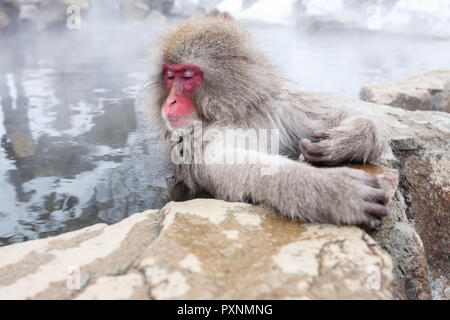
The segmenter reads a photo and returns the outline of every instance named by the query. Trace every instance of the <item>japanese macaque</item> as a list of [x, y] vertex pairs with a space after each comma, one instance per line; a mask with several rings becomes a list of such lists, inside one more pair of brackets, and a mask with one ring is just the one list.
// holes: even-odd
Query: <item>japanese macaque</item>
[[[153, 52], [155, 65], [151, 80], [146, 89], [146, 108], [165, 141], [167, 153], [172, 158], [175, 183], [182, 184], [189, 198], [203, 193], [228, 201], [243, 201], [261, 205], [275, 209], [285, 216], [311, 222], [357, 225], [372, 228], [379, 226], [382, 218], [388, 214], [387, 204], [388, 198], [375, 177], [360, 170], [343, 167], [325, 167], [352, 162], [364, 163], [376, 161], [385, 153], [389, 154], [388, 134], [380, 115], [370, 108], [358, 110], [347, 107], [344, 100], [327, 98], [295, 90], [257, 48], [248, 34], [239, 23], [225, 15], [187, 19], [165, 31]], [[272, 134], [262, 134], [263, 130], [277, 133], [275, 143], [268, 148], [249, 147], [248, 133], [253, 131], [260, 140], [258, 146]], [[224, 139], [230, 131], [234, 139]], [[306, 161], [298, 161], [301, 153]]]

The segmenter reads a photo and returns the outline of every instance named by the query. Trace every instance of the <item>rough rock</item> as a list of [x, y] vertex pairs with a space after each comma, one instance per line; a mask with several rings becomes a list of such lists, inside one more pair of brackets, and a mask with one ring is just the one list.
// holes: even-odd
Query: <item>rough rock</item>
[[450, 68], [443, 68], [438, 70], [412, 75], [402, 81], [390, 83], [378, 83], [368, 84], [362, 87], [360, 93], [360, 99], [375, 103], [388, 105], [410, 110], [432, 110], [450, 112]]
[[397, 190], [393, 199], [389, 205], [390, 211], [390, 215], [383, 220], [383, 227], [373, 232], [371, 235], [381, 246], [389, 252], [393, 259], [395, 287], [395, 297], [403, 299], [431, 299], [431, 288], [428, 276], [428, 267], [424, 248], [420, 237], [414, 229], [409, 223], [405, 213], [406, 207], [402, 194]]
[[[51, 238], [30, 241], [0, 248], [0, 299], [44, 299], [99, 298], [147, 298], [145, 279], [138, 273], [132, 269], [133, 264], [140, 256], [142, 252], [156, 237], [158, 229], [158, 211], [147, 211], [132, 216], [114, 225], [99, 224]], [[100, 287], [107, 290], [98, 292]]]
[[136, 214], [112, 226], [96, 225], [52, 238], [29, 241], [0, 248], [0, 255], [7, 258], [0, 261], [0, 299], [229, 299], [391, 299], [393, 290], [392, 262], [388, 254], [378, 247], [373, 239], [359, 228], [327, 225], [305, 224], [290, 221], [269, 210], [241, 203], [232, 203], [210, 199], [197, 199], [188, 202], [170, 203], [159, 212], [155, 210]]
[[376, 176], [391, 200], [389, 204], [390, 214], [383, 219], [383, 226], [372, 232], [371, 235], [381, 246], [389, 252], [393, 259], [393, 265], [395, 288], [395, 297], [405, 299], [431, 299], [431, 289], [430, 282], [428, 278], [428, 267], [426, 259], [425, 252], [421, 239], [415, 230], [408, 222], [406, 214], [406, 206], [401, 193], [397, 190], [399, 177], [398, 171], [387, 167], [372, 166], [350, 165], [357, 169], [361, 169]]
[[381, 250], [369, 236], [356, 227], [339, 227], [335, 226], [293, 223], [268, 210], [241, 203], [229, 203], [217, 200], [195, 200], [183, 203], [169, 203], [162, 211], [164, 218], [160, 235], [144, 253], [137, 266], [145, 275], [152, 297], [156, 299], [349, 299], [382, 299], [391, 298], [392, 283], [391, 262], [389, 256]]
[[[389, 219], [394, 219], [389, 223], [385, 223], [383, 230], [373, 235], [379, 244], [392, 255], [396, 268], [397, 294], [399, 298], [408, 299], [423, 299], [427, 298], [442, 299], [450, 299], [449, 274], [450, 266], [449, 262], [450, 194], [450, 117], [448, 113], [428, 111], [417, 111], [413, 112], [381, 105], [371, 105], [389, 116], [388, 123], [392, 129], [391, 145], [396, 159], [392, 164], [398, 170], [400, 174], [398, 191], [391, 206], [393, 211]], [[426, 266], [422, 257], [426, 257]], [[429, 292], [430, 283], [432, 292]]]
[[330, 103], [336, 106], [375, 109], [381, 111], [383, 119], [391, 134], [391, 144], [395, 158], [383, 159], [382, 164], [399, 170], [399, 180], [398, 189], [390, 204], [391, 214], [384, 222], [383, 227], [372, 234], [379, 245], [388, 251], [393, 260], [396, 291], [395, 297], [401, 299], [450, 299], [449, 277], [450, 267], [449, 259], [450, 201], [450, 167], [449, 163], [450, 151], [450, 114], [436, 111], [413, 111], [356, 100], [330, 98]]

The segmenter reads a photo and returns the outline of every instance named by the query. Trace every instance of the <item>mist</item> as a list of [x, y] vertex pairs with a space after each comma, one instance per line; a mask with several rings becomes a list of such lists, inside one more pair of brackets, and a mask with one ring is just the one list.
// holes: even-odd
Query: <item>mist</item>
[[275, 2], [263, 0], [217, 1], [187, 0], [167, 1], [99, 1], [23, 1], [1, 0], [0, 5], [0, 225], [0, 245], [51, 236], [100, 222], [113, 223], [139, 211], [161, 207], [168, 201], [167, 182], [171, 173], [160, 151], [155, 131], [139, 111], [143, 109], [136, 100], [147, 79], [152, 44], [164, 29], [183, 18], [216, 8], [230, 12], [249, 29], [271, 60], [299, 89], [357, 99], [361, 86], [366, 83], [398, 81], [410, 74], [450, 66], [450, 0], [412, 1], [401, 0], [379, 1], [338, 1], [280, 0]]

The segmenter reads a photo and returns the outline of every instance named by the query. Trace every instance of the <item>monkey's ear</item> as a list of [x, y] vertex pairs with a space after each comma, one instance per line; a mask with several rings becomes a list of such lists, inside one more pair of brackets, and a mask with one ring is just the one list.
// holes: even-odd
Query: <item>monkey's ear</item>
[[209, 16], [221, 18], [228, 20], [234, 20], [231, 14], [227, 12], [222, 12], [217, 9], [213, 9], [206, 15]]

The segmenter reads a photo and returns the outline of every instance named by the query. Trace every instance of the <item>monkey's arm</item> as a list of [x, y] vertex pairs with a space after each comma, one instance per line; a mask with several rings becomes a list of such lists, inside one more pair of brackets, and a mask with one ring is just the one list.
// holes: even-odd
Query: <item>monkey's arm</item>
[[340, 100], [330, 101], [337, 103], [333, 108], [327, 105], [325, 109], [334, 111], [328, 113], [335, 116], [338, 115], [337, 119], [330, 119], [328, 128], [318, 128], [313, 133], [312, 139], [302, 139], [300, 142], [300, 151], [308, 162], [325, 165], [334, 165], [342, 163], [355, 162], [364, 163], [377, 161], [383, 154], [388, 156], [392, 153], [389, 144], [389, 130], [386, 124], [385, 115], [372, 108], [366, 107], [351, 108], [343, 106], [339, 107]]
[[[307, 221], [341, 224], [352, 224], [368, 226], [373, 228], [380, 224], [380, 217], [387, 214], [386, 204], [388, 199], [385, 193], [381, 190], [376, 178], [361, 171], [347, 168], [338, 168], [320, 169], [279, 156], [239, 149], [224, 148], [218, 144], [211, 144], [205, 150], [206, 164], [197, 165], [197, 183], [211, 191], [216, 198], [231, 201], [247, 201], [257, 204], [262, 204], [276, 209], [286, 216]], [[239, 164], [211, 164], [224, 157], [237, 157], [241, 160]]]

